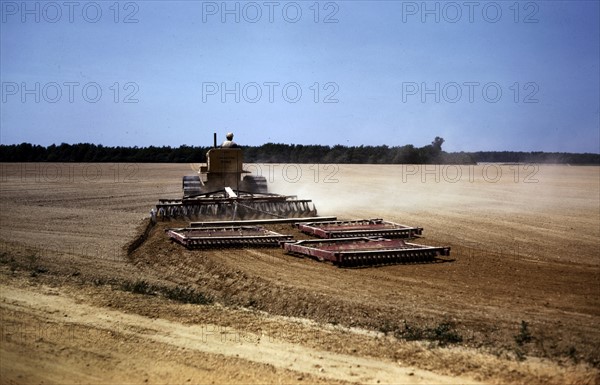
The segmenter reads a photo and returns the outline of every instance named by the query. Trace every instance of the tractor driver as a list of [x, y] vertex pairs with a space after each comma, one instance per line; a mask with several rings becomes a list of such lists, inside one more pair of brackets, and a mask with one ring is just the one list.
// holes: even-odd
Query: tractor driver
[[239, 147], [233, 140], [234, 135], [232, 135], [234, 134], [230, 132], [226, 134], [226, 139], [228, 139], [224, 141], [221, 146], [223, 148], [235, 148]]

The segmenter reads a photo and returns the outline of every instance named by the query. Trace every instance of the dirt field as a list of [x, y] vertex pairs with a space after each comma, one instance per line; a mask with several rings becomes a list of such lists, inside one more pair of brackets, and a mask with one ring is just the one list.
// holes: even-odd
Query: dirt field
[[[160, 197], [179, 197], [182, 175], [192, 174], [191, 165], [121, 164], [0, 164], [0, 315], [1, 319], [0, 372], [1, 383], [395, 383], [541, 383], [600, 383], [600, 167], [512, 165], [445, 166], [253, 165], [250, 169], [268, 177], [272, 191], [313, 199], [321, 215], [334, 215], [341, 219], [379, 218], [425, 228], [421, 244], [452, 246], [451, 258], [444, 263], [387, 266], [378, 268], [346, 269], [284, 254], [280, 249], [237, 249], [192, 252], [168, 241], [163, 230], [186, 223], [162, 222], [150, 229], [148, 239], [128, 255], [127, 246], [147, 229], [148, 213]], [[280, 225], [275, 230], [297, 235], [291, 227]]]

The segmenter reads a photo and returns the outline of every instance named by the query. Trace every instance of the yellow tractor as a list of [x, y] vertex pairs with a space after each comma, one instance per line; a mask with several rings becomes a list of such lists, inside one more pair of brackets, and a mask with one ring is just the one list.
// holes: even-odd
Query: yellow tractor
[[294, 196], [269, 193], [266, 177], [259, 175], [254, 175], [249, 171], [244, 170], [243, 151], [240, 147], [217, 147], [215, 133], [214, 147], [207, 152], [207, 164], [201, 166], [197, 175], [183, 177], [182, 185], [183, 189], [183, 198], [169, 199], [160, 199], [156, 207], [157, 215], [159, 219], [182, 218], [197, 218], [214, 217], [224, 219], [290, 218], [311, 217], [316, 216], [316, 209], [311, 200], [301, 200]]

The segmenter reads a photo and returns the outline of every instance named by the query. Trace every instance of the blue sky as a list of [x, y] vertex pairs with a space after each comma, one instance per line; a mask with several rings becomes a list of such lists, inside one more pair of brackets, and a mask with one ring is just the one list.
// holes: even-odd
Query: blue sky
[[1, 0], [0, 7], [1, 144], [28, 142], [42, 145], [87, 142], [112, 146], [211, 145], [213, 132], [235, 132], [238, 143], [253, 145], [267, 143], [378, 145], [429, 144], [436, 135], [446, 138], [446, 151], [510, 150], [523, 151], [600, 152], [600, 9], [598, 1], [481, 1], [465, 2], [431, 1], [256, 1], [136, 1], [57, 2]]

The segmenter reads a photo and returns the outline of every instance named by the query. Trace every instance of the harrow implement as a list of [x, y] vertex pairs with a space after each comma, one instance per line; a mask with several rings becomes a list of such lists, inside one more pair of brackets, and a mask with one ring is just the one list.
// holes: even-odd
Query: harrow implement
[[183, 245], [189, 249], [223, 247], [242, 247], [246, 246], [259, 247], [277, 247], [281, 242], [293, 240], [291, 235], [284, 235], [271, 231], [267, 230], [260, 226], [236, 226], [234, 227], [217, 227], [169, 229], [165, 230], [168, 236], [173, 240]]
[[364, 220], [341, 221], [326, 221], [310, 223], [299, 223], [296, 225], [300, 231], [307, 234], [326, 239], [337, 238], [365, 237], [407, 238], [414, 238], [422, 235], [423, 228], [417, 227], [412, 227], [391, 222], [384, 221], [383, 219], [362, 219]]
[[212, 217], [228, 219], [243, 219], [312, 217], [316, 216], [317, 211], [311, 200], [305, 199], [301, 200], [293, 196], [264, 193], [260, 194], [238, 191], [236, 195], [223, 190], [180, 199], [160, 199], [156, 207], [158, 218], [164, 220], [175, 218], [201, 218]]
[[305, 240], [294, 242], [284, 242], [280, 244], [287, 253], [299, 256], [308, 256], [322, 261], [327, 260], [340, 267], [355, 267], [396, 264], [423, 263], [431, 263], [436, 261], [438, 255], [445, 256], [450, 256], [450, 247], [435, 247], [405, 242], [399, 239], [371, 238], [364, 237], [360, 238], [346, 238], [322, 240]]

